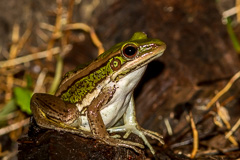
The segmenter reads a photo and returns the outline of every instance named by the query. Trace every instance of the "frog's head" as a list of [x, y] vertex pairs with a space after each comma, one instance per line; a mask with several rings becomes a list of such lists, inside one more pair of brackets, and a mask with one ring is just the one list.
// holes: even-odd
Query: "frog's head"
[[130, 90], [135, 86], [140, 79], [143, 74], [147, 64], [156, 58], [162, 55], [166, 47], [164, 43], [157, 39], [148, 39], [146, 33], [138, 32], [133, 35], [131, 39], [127, 41], [119, 43], [115, 45], [107, 51], [102, 54], [94, 61], [83, 68], [81, 67], [67, 73], [60, 85], [55, 95], [57, 96], [61, 96], [62, 100], [74, 103], [82, 101], [88, 93], [92, 93], [96, 90], [99, 90], [99, 86], [104, 86], [99, 84], [108, 84], [109, 81], [116, 82], [122, 80], [120, 84], [131, 85], [131, 86], [126, 87]]
[[117, 81], [129, 73], [130, 73], [146, 65], [153, 60], [162, 55], [166, 48], [166, 44], [157, 39], [153, 39], [147, 38], [147, 34], [140, 32], [136, 32], [132, 37], [130, 40], [123, 42], [117, 44], [107, 51], [101, 55], [98, 59], [107, 59], [109, 60], [109, 64], [112, 70], [111, 74], [111, 78], [113, 81]]

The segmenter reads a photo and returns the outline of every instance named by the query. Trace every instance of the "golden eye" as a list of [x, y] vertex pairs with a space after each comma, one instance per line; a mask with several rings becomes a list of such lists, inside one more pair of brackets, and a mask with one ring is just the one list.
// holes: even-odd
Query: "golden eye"
[[133, 44], [129, 44], [129, 45], [124, 46], [122, 52], [125, 57], [130, 58], [130, 59], [135, 57], [137, 55], [138, 51], [137, 46]]

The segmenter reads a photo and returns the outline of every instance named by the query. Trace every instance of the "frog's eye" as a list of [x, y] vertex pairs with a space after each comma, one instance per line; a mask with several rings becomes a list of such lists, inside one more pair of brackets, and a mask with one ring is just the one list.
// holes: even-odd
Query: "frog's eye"
[[124, 46], [122, 50], [123, 55], [128, 58], [130, 58], [130, 59], [135, 57], [137, 55], [138, 51], [137, 46], [133, 44], [129, 44], [125, 46]]

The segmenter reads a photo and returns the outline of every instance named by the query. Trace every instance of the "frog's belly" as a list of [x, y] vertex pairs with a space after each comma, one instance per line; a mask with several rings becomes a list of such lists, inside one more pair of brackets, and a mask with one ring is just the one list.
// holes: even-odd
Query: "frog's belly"
[[[126, 94], [113, 94], [119, 96], [113, 96], [113, 97], [108, 104], [104, 109], [100, 111], [103, 121], [106, 127], [107, 128], [111, 127], [122, 117], [126, 110], [129, 104], [132, 93], [133, 92], [131, 92], [126, 95]], [[86, 115], [82, 116], [81, 117], [82, 123], [81, 127], [82, 127], [86, 130], [90, 131], [90, 129], [87, 117]], [[114, 93], [120, 92], [121, 93], [120, 90], [118, 90]]]
[[115, 97], [112, 98], [114, 99], [110, 101], [108, 107], [107, 107], [102, 110], [101, 111], [101, 115], [103, 119], [104, 123], [107, 129], [108, 128], [109, 128], [116, 124], [123, 115], [124, 114], [126, 110], [129, 105], [130, 99], [133, 92], [132, 92], [127, 95], [123, 96], [119, 96], [115, 98], [118, 99], [122, 99], [119, 101], [115, 100], [114, 101]]
[[[146, 66], [143, 67], [129, 74], [123, 78], [118, 81], [117, 83], [111, 82], [105, 87], [111, 87], [115, 86], [116, 90], [112, 98], [103, 108], [100, 112], [104, 123], [107, 129], [111, 127], [122, 117], [126, 110], [129, 104], [134, 89], [138, 83], [142, 76], [146, 67]], [[88, 120], [86, 115], [82, 116], [81, 115], [82, 124], [81, 122], [81, 127], [86, 130], [90, 131]]]

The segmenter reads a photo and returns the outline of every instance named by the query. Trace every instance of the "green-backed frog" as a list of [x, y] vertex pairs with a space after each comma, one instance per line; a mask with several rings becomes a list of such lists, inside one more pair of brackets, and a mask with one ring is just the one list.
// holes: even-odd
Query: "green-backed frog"
[[[149, 148], [154, 155], [155, 151], [149, 143], [145, 136], [148, 136], [157, 140], [163, 144], [162, 136], [155, 132], [141, 128], [136, 120], [135, 105], [134, 103], [133, 92], [136, 86], [143, 75], [148, 64], [153, 60], [162, 55], [167, 46], [162, 42], [160, 40], [147, 38], [147, 34], [140, 32], [136, 32], [130, 40], [116, 44], [110, 49], [99, 56], [92, 62], [83, 68], [79, 67], [65, 75], [55, 95], [39, 93], [34, 94], [31, 100], [31, 108], [34, 118], [39, 126], [50, 129], [70, 132], [84, 137], [88, 137], [98, 139], [112, 146], [120, 146], [133, 149], [137, 152], [141, 152], [140, 148], [145, 148], [142, 144], [120, 139], [119, 136], [111, 137], [108, 133], [125, 132], [123, 138], [127, 138], [131, 132], [139, 136]], [[118, 126], [117, 123], [122, 117], [125, 124]]]

